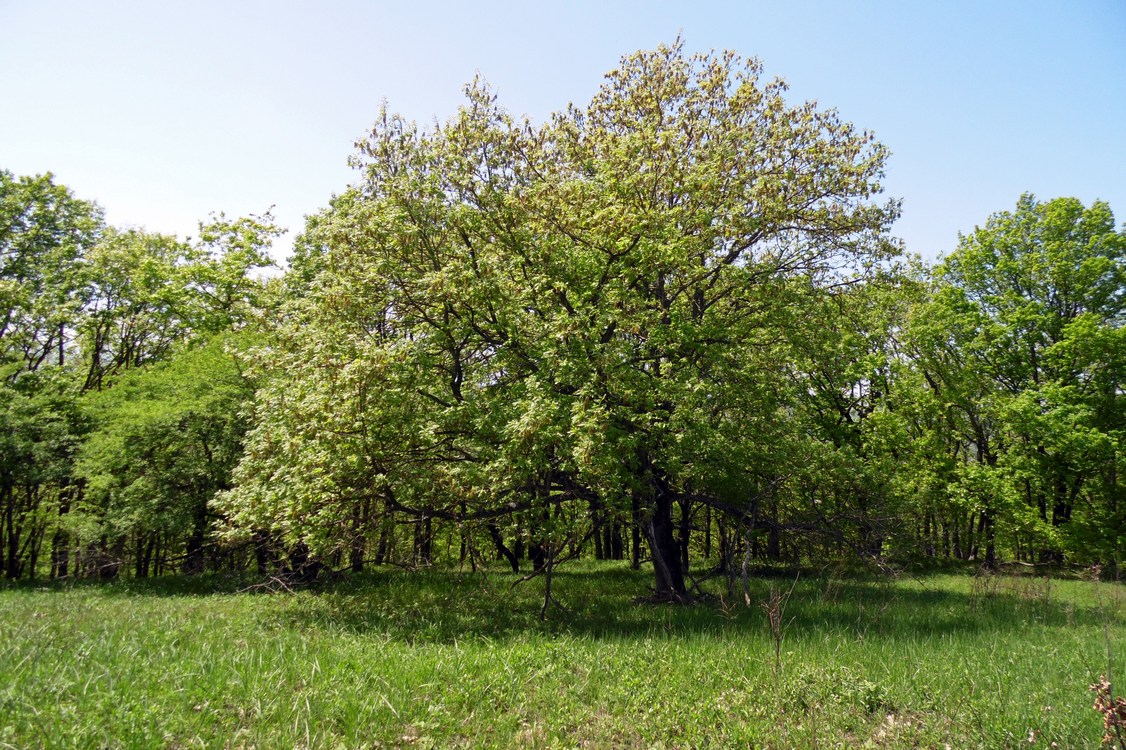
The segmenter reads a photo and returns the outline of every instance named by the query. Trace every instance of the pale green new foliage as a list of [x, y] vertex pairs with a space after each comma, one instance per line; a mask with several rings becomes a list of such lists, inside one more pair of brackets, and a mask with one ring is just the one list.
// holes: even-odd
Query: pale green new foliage
[[712, 499], [755, 457], [764, 457], [782, 419], [777, 388], [788, 327], [803, 297], [896, 251], [883, 237], [898, 204], [872, 204], [887, 152], [870, 137], [812, 104], [789, 105], [782, 82], [762, 82], [760, 64], [730, 55], [690, 57], [678, 44], [625, 58], [586, 108], [572, 106], [541, 125], [513, 120], [479, 82], [467, 87], [467, 102], [450, 122], [426, 131], [384, 111], [357, 158], [367, 180], [312, 221], [294, 262], [309, 301], [294, 303], [292, 330], [283, 332], [268, 356], [279, 363], [277, 380], [262, 394], [261, 419], [225, 507], [241, 524], [279, 524], [295, 539], [313, 534], [329, 543], [363, 496], [395, 509], [466, 519], [495, 517], [516, 510], [594, 498], [623, 508], [639, 496], [654, 539], [668, 532], [670, 503]]
[[89, 301], [78, 325], [82, 350], [88, 369], [85, 388], [98, 388], [121, 371], [166, 359], [175, 346], [244, 326], [263, 304], [264, 283], [251, 277], [253, 270], [273, 265], [266, 249], [282, 231], [275, 226], [270, 215], [229, 220], [221, 214], [201, 226], [198, 244], [138, 229], [107, 230], [89, 254], [83, 267], [89, 290]]

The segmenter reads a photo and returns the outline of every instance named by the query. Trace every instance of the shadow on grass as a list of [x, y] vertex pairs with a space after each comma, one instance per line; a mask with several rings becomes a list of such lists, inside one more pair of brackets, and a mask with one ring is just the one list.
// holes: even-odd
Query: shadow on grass
[[[766, 616], [759, 604], [774, 590], [789, 591], [794, 578], [767, 572], [751, 579], [751, 604], [746, 606], [738, 583], [734, 602], [725, 600], [719, 578], [706, 583], [707, 600], [692, 606], [638, 604], [650, 585], [650, 573], [630, 570], [625, 564], [585, 561], [555, 572], [553, 592], [567, 611], [552, 606], [545, 621], [540, 619], [544, 581], [538, 578], [513, 585], [514, 575], [498, 568], [483, 574], [439, 568], [414, 572], [385, 567], [290, 592], [261, 585], [261, 579], [218, 575], [19, 584], [5, 588], [19, 591], [88, 590], [101, 596], [174, 597], [249, 595], [267, 600], [272, 617], [287, 627], [375, 635], [411, 643], [448, 643], [470, 639], [497, 639], [559, 635], [601, 639], [665, 636], [767, 634]], [[1013, 631], [1033, 625], [1040, 627], [1102, 626], [1105, 610], [1075, 592], [1090, 584], [1013, 576], [927, 574], [894, 579], [861, 573], [842, 577], [804, 573], [795, 584], [785, 613], [787, 639], [850, 635], [869, 638], [933, 638], [951, 634]]]
[[[412, 574], [399, 571], [381, 571], [304, 599], [287, 613], [293, 626], [373, 634], [410, 642], [450, 643], [457, 640], [564, 634], [595, 639], [766, 633], [766, 616], [759, 603], [767, 598], [771, 588], [789, 590], [790, 583], [776, 579], [753, 579], [750, 607], [739, 592], [733, 607], [717, 596], [694, 606], [655, 605], [636, 602], [650, 581], [645, 572], [600, 565], [557, 572], [552, 590], [568, 611], [551, 608], [546, 622], [539, 619], [544, 582], [535, 580], [511, 586], [511, 577], [493, 573], [486, 577], [435, 570]], [[1077, 602], [1035, 579], [1029, 584], [1011, 584], [998, 575], [999, 584], [992, 588], [975, 587], [971, 577], [908, 582], [885, 579], [833, 579], [826, 577], [799, 580], [786, 609], [787, 638], [821, 638], [835, 633], [874, 638], [930, 638], [959, 633], [1013, 631], [1032, 626], [1042, 627], [1102, 626], [1104, 616], [1099, 608]]]

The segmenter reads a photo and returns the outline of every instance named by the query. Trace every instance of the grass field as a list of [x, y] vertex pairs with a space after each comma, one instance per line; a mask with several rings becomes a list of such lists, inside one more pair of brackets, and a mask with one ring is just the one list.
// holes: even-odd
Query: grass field
[[776, 666], [774, 640], [761, 601], [791, 588], [788, 578], [754, 578], [752, 606], [714, 602], [688, 607], [634, 603], [650, 581], [618, 563], [585, 563], [557, 573], [553, 589], [571, 614], [552, 609], [546, 623], [539, 620], [542, 580], [512, 586], [498, 570], [487, 577], [453, 571], [380, 571], [319, 589], [288, 593], [243, 592], [233, 581], [175, 579], [0, 590], [0, 748], [316, 748], [449, 747], [1062, 748], [1098, 748], [1103, 729], [1087, 686], [1107, 670], [1107, 639], [1115, 648], [1115, 674], [1126, 678], [1126, 618], [1119, 584], [1025, 577], [934, 574], [883, 579], [804, 575], [796, 584], [781, 623], [784, 637]]

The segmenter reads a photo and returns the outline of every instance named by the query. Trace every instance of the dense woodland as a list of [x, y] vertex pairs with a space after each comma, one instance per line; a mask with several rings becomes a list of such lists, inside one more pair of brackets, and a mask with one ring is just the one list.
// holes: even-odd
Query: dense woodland
[[105, 225], [98, 207], [46, 176], [0, 175], [0, 565], [7, 579], [138, 576], [226, 570], [305, 578], [369, 565], [506, 564], [517, 572], [544, 572], [579, 555], [652, 566], [656, 598], [688, 599], [696, 577], [777, 562], [971, 560], [984, 564], [1116, 564], [1126, 549], [1126, 236], [1106, 203], [1024, 196], [967, 233], [932, 267], [911, 258], [893, 237], [900, 203], [880, 196], [887, 152], [874, 138], [813, 103], [789, 103], [783, 83], [763, 80], [759, 64], [730, 55], [689, 57], [676, 45], [627, 57], [586, 107], [570, 106], [542, 124], [512, 118], [480, 82], [467, 86], [465, 106], [447, 123], [424, 128], [384, 111], [353, 159], [360, 178], [308, 221], [283, 274], [264, 273], [278, 229], [269, 215], [235, 219], [214, 215], [191, 240]]

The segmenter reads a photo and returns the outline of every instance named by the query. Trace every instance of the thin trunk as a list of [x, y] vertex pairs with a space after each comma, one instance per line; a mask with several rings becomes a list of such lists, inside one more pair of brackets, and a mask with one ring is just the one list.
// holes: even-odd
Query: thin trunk
[[15, 500], [16, 494], [13, 488], [7, 485], [4, 489], [3, 496], [6, 500], [4, 508], [4, 531], [7, 543], [6, 556], [4, 563], [4, 571], [7, 578], [11, 580], [16, 580], [20, 576], [19, 555], [19, 538], [21, 530], [15, 523]]
[[688, 571], [690, 566], [689, 554], [690, 550], [691, 518], [691, 502], [682, 500], [677, 502], [680, 512], [678, 533], [679, 531], [679, 537], [678, 542], [680, 549], [682, 571]]
[[207, 530], [207, 508], [205, 502], [197, 502], [193, 512], [193, 525], [186, 546], [183, 570], [185, 574], [192, 575], [202, 573], [205, 567], [205, 542]]
[[705, 516], [704, 519], [704, 549], [703, 551], [705, 559], [710, 559], [712, 547], [712, 529], [711, 506], [707, 505], [704, 509]]
[[603, 531], [600, 514], [592, 507], [590, 514], [591, 521], [593, 528], [593, 537], [595, 549], [595, 560], [601, 560], [605, 559], [603, 539]]
[[611, 558], [619, 561], [623, 559], [623, 545], [622, 528], [621, 524], [618, 520], [614, 520], [612, 525], [611, 536]]
[[51, 569], [50, 574], [51, 578], [64, 578], [68, 576], [69, 560], [69, 549], [70, 541], [67, 533], [62, 527], [62, 520], [70, 512], [70, 489], [65, 486], [61, 493], [60, 503], [58, 513], [58, 524], [52, 537], [51, 548]]
[[349, 560], [351, 572], [358, 573], [363, 571], [366, 546], [366, 528], [368, 512], [368, 503], [365, 501], [358, 504], [354, 510], [352, 521], [351, 537], [349, 551]]
[[252, 537], [252, 543], [254, 551], [257, 574], [264, 577], [268, 572], [268, 564], [270, 560], [269, 549], [269, 538], [265, 531], [256, 531]]
[[630, 563], [631, 569], [636, 570], [640, 569], [641, 547], [641, 529], [642, 523], [640, 499], [635, 491], [631, 499], [631, 515], [632, 519], [631, 530], [631, 554]]

